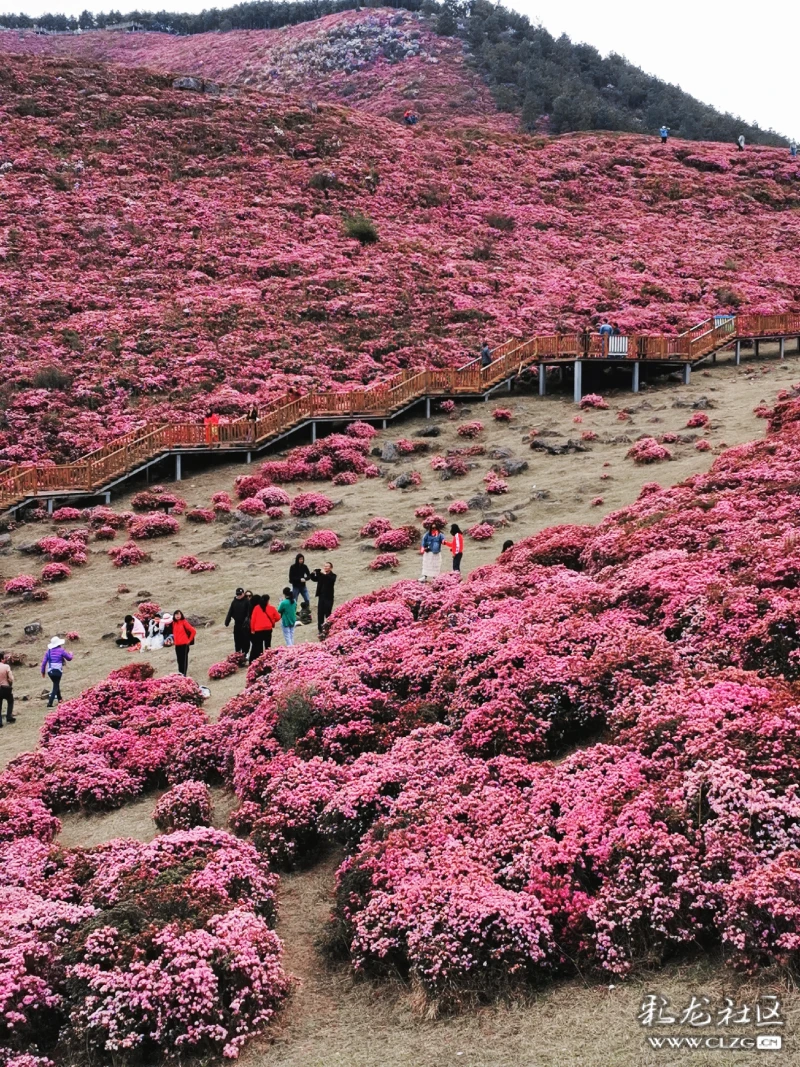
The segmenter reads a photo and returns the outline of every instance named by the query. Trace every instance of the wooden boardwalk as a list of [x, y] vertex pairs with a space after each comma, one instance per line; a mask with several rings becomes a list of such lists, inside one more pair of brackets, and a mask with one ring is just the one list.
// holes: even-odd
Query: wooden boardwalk
[[282, 397], [273, 402], [255, 424], [244, 419], [218, 425], [213, 432], [201, 423], [148, 424], [92, 452], [76, 462], [63, 465], [15, 465], [0, 474], [0, 509], [4, 510], [39, 497], [97, 496], [168, 454], [176, 454], [176, 478], [180, 478], [180, 455], [231, 451], [252, 454], [307, 425], [315, 436], [318, 421], [361, 419], [386, 422], [418, 401], [462, 397], [485, 396], [526, 369], [538, 369], [540, 393], [544, 393], [547, 366], [573, 364], [575, 399], [580, 400], [583, 363], [596, 361], [632, 364], [634, 391], [638, 391], [640, 364], [681, 365], [685, 382], [692, 366], [733, 345], [739, 362], [742, 341], [778, 341], [783, 355], [786, 338], [796, 338], [800, 348], [800, 313], [796, 314], [716, 316], [680, 335], [647, 335], [613, 336], [604, 340], [597, 334], [554, 334], [507, 342], [492, 351], [492, 362], [484, 368], [477, 359], [461, 368], [403, 372], [368, 388], [339, 392], [312, 393], [299, 398]]

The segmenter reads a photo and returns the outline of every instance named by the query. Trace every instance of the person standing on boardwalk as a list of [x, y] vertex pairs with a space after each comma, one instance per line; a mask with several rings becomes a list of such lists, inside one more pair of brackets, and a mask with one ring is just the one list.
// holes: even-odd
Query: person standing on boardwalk
[[288, 586], [283, 589], [283, 597], [278, 606], [277, 610], [281, 620], [282, 629], [286, 646], [291, 647], [294, 643], [294, 632], [297, 619], [296, 610], [296, 602], [292, 594], [292, 589]]
[[52, 684], [52, 689], [48, 699], [47, 708], [53, 707], [56, 699], [59, 703], [63, 700], [60, 687], [65, 663], [73, 659], [72, 653], [64, 649], [64, 640], [58, 636], [51, 638], [41, 664], [41, 677], [49, 676]]
[[609, 355], [610, 343], [610, 338], [614, 332], [614, 327], [604, 318], [597, 332], [600, 334], [602, 342], [602, 353], [605, 358]]
[[251, 442], [255, 442], [257, 437], [258, 409], [254, 403], [249, 410], [246, 417], [248, 424], [248, 440]]
[[310, 574], [310, 580], [316, 583], [317, 611], [317, 626], [319, 635], [322, 635], [323, 625], [333, 611], [334, 597], [334, 588], [337, 576], [333, 571], [333, 564], [329, 561], [324, 564], [323, 570], [317, 568]]
[[662, 145], [667, 143], [670, 130], [666, 125], [662, 125], [659, 131], [659, 135], [661, 139]]
[[188, 673], [189, 648], [194, 643], [197, 631], [186, 619], [182, 611], [178, 610], [173, 613], [173, 637], [177, 663], [179, 673], [185, 677]]
[[255, 596], [249, 622], [251, 635], [251, 641], [249, 661], [251, 664], [261, 655], [265, 648], [271, 647], [273, 629], [275, 625], [281, 621], [281, 617], [278, 612], [270, 603], [269, 595]]
[[488, 367], [492, 363], [491, 352], [487, 341], [485, 341], [482, 346], [480, 352], [480, 359], [482, 368]]
[[301, 608], [301, 621], [306, 622], [311, 622], [310, 609], [310, 600], [307, 585], [310, 575], [309, 569], [305, 563], [305, 556], [299, 552], [289, 570], [289, 582], [295, 602], [301, 598], [304, 602]]
[[246, 597], [244, 589], [240, 587], [235, 590], [235, 595], [230, 605], [225, 621], [227, 628], [233, 620], [234, 625], [233, 634], [235, 651], [244, 655], [248, 654], [250, 643], [250, 634], [251, 630], [250, 623], [251, 603]]
[[13, 688], [14, 680], [14, 676], [10, 666], [6, 661], [6, 656], [5, 652], [0, 652], [0, 729], [3, 724], [2, 718], [3, 706], [5, 702], [7, 710], [7, 723], [12, 724], [16, 722], [13, 712], [14, 706]]
[[436, 525], [432, 525], [429, 531], [424, 534], [421, 547], [422, 561], [422, 572], [421, 579], [424, 583], [429, 578], [437, 577], [441, 571], [441, 549], [445, 539]]
[[460, 574], [460, 566], [463, 554], [464, 541], [462, 532], [457, 524], [452, 524], [450, 528], [451, 541], [444, 541], [445, 545], [450, 548], [452, 555], [452, 571]]

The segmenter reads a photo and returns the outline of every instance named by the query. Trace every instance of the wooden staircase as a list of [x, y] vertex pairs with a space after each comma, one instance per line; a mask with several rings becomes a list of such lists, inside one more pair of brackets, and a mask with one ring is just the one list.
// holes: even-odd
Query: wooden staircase
[[597, 334], [549, 334], [523, 341], [511, 339], [492, 351], [492, 363], [484, 368], [477, 359], [460, 368], [405, 371], [368, 388], [339, 392], [312, 393], [297, 399], [286, 396], [276, 399], [255, 425], [244, 418], [210, 428], [201, 423], [148, 424], [93, 451], [77, 462], [63, 465], [18, 464], [0, 473], [0, 510], [15, 506], [35, 498], [100, 494], [165, 454], [187, 452], [258, 451], [297, 428], [323, 420], [387, 420], [419, 400], [485, 395], [529, 367], [597, 360], [621, 362], [694, 365], [725, 348], [742, 341], [800, 339], [800, 313], [796, 314], [719, 316], [704, 321], [682, 335], [644, 335], [614, 336], [605, 341]]

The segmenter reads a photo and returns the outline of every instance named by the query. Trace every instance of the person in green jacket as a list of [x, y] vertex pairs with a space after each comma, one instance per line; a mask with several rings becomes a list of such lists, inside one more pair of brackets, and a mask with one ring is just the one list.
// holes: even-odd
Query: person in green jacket
[[292, 596], [292, 589], [288, 586], [283, 589], [283, 598], [278, 605], [278, 612], [281, 618], [281, 624], [286, 646], [293, 646], [294, 642], [294, 636], [297, 614], [296, 603]]

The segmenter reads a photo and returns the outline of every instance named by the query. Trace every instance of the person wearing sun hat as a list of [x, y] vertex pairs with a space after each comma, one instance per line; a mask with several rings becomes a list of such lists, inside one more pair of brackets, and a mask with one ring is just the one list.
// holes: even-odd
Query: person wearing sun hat
[[52, 690], [49, 696], [47, 707], [53, 707], [55, 700], [61, 702], [62, 698], [60, 686], [65, 662], [73, 659], [73, 655], [63, 647], [65, 642], [61, 637], [54, 636], [49, 643], [41, 664], [41, 674], [43, 678], [47, 675], [50, 679], [52, 684]]

